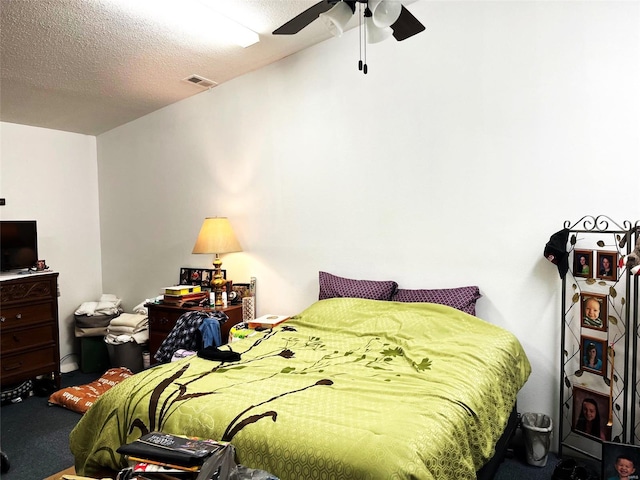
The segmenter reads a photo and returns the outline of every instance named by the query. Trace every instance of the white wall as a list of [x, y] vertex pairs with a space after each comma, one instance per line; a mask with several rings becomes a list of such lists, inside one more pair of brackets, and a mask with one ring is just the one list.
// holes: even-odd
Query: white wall
[[556, 268], [541, 256], [549, 236], [562, 228], [564, 221], [603, 213], [619, 221], [640, 219], [637, 183], [640, 173], [640, 51], [639, 2], [422, 2], [411, 4], [411, 11], [427, 25], [426, 32], [401, 43], [391, 41], [368, 48], [369, 75], [357, 72], [358, 42], [356, 30], [102, 135], [98, 139], [104, 288], [122, 295], [130, 306], [177, 281], [179, 266], [208, 267], [211, 259], [189, 254], [204, 216], [229, 216], [245, 251], [222, 258], [231, 278], [236, 282], [258, 277], [258, 313], [296, 313], [317, 299], [317, 274], [320, 269], [353, 278], [395, 279], [405, 288], [479, 285], [484, 295], [478, 305], [478, 316], [515, 332], [529, 354], [534, 370], [520, 397], [520, 410], [557, 414], [561, 285]]
[[24, 219], [37, 221], [39, 257], [45, 259], [52, 270], [59, 272], [59, 291], [60, 349], [63, 372], [77, 367], [78, 357], [68, 355], [74, 352], [73, 312], [84, 301], [97, 300], [102, 292], [102, 280], [98, 209], [96, 137], [7, 123], [0, 123], [0, 197], [6, 198], [6, 206], [0, 207], [0, 217], [4, 220]]

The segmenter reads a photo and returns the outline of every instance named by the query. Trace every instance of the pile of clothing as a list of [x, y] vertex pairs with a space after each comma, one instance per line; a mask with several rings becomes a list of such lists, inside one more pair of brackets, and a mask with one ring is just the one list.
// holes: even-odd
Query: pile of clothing
[[221, 333], [220, 324], [228, 320], [228, 316], [222, 311], [211, 312], [197, 311], [188, 311], [181, 315], [172, 329], [153, 356], [160, 363], [165, 363], [196, 354], [204, 358], [201, 354], [215, 356], [217, 360], [220, 355], [224, 357], [221, 361], [237, 361], [240, 357], [237, 353], [226, 351], [222, 353], [218, 348], [221, 344]]

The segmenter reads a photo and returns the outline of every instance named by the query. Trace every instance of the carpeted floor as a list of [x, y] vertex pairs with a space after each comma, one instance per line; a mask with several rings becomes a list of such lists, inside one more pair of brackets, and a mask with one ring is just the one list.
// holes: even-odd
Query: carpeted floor
[[[80, 418], [80, 414], [55, 406], [48, 406], [47, 397], [32, 396], [18, 403], [6, 404], [0, 408], [0, 444], [3, 451], [9, 456], [10, 470], [1, 476], [3, 480], [41, 480], [73, 465], [74, 461], [68, 446], [68, 437], [70, 432]], [[62, 375], [62, 386], [64, 387], [88, 383], [96, 379], [100, 374], [83, 374], [80, 370]]]
[[[493, 480], [551, 480], [555, 468], [561, 460], [555, 453], [551, 452], [548, 454], [546, 466], [542, 467], [529, 465], [526, 460], [526, 451], [522, 432], [519, 429], [516, 435], [512, 442], [512, 453], [511, 458], [506, 459], [501, 466]], [[575, 458], [579, 464], [587, 469], [590, 476], [588, 480], [599, 480], [601, 477], [600, 467], [600, 462], [595, 460], [583, 458]]]
[[[2, 480], [42, 480], [73, 465], [74, 460], [68, 448], [68, 436], [72, 429], [80, 418], [80, 414], [55, 406], [48, 406], [47, 397], [32, 396], [22, 402], [4, 405], [0, 408], [0, 428], [1, 432], [0, 443], [3, 451], [8, 455], [11, 465], [10, 471], [2, 475]], [[503, 462], [494, 480], [550, 480], [554, 469], [559, 460], [554, 454], [550, 452], [545, 468], [527, 465], [521, 432], [517, 433], [513, 443], [512, 455]], [[62, 387], [88, 383], [96, 379], [100, 374], [87, 374], [77, 371], [62, 375]], [[599, 462], [589, 461], [580, 461], [588, 469], [595, 480], [600, 478]]]

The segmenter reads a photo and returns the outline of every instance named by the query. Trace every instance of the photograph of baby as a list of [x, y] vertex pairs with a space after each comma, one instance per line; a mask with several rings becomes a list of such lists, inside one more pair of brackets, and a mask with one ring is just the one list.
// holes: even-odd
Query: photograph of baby
[[599, 294], [582, 292], [580, 297], [581, 301], [581, 310], [582, 326], [588, 328], [601, 331], [606, 331], [607, 329], [608, 307], [607, 296]]

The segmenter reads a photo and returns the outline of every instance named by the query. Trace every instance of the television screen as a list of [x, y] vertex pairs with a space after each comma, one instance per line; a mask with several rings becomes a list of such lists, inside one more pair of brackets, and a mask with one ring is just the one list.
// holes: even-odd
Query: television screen
[[0, 270], [5, 271], [24, 269], [34, 267], [38, 258], [36, 221], [0, 221]]

